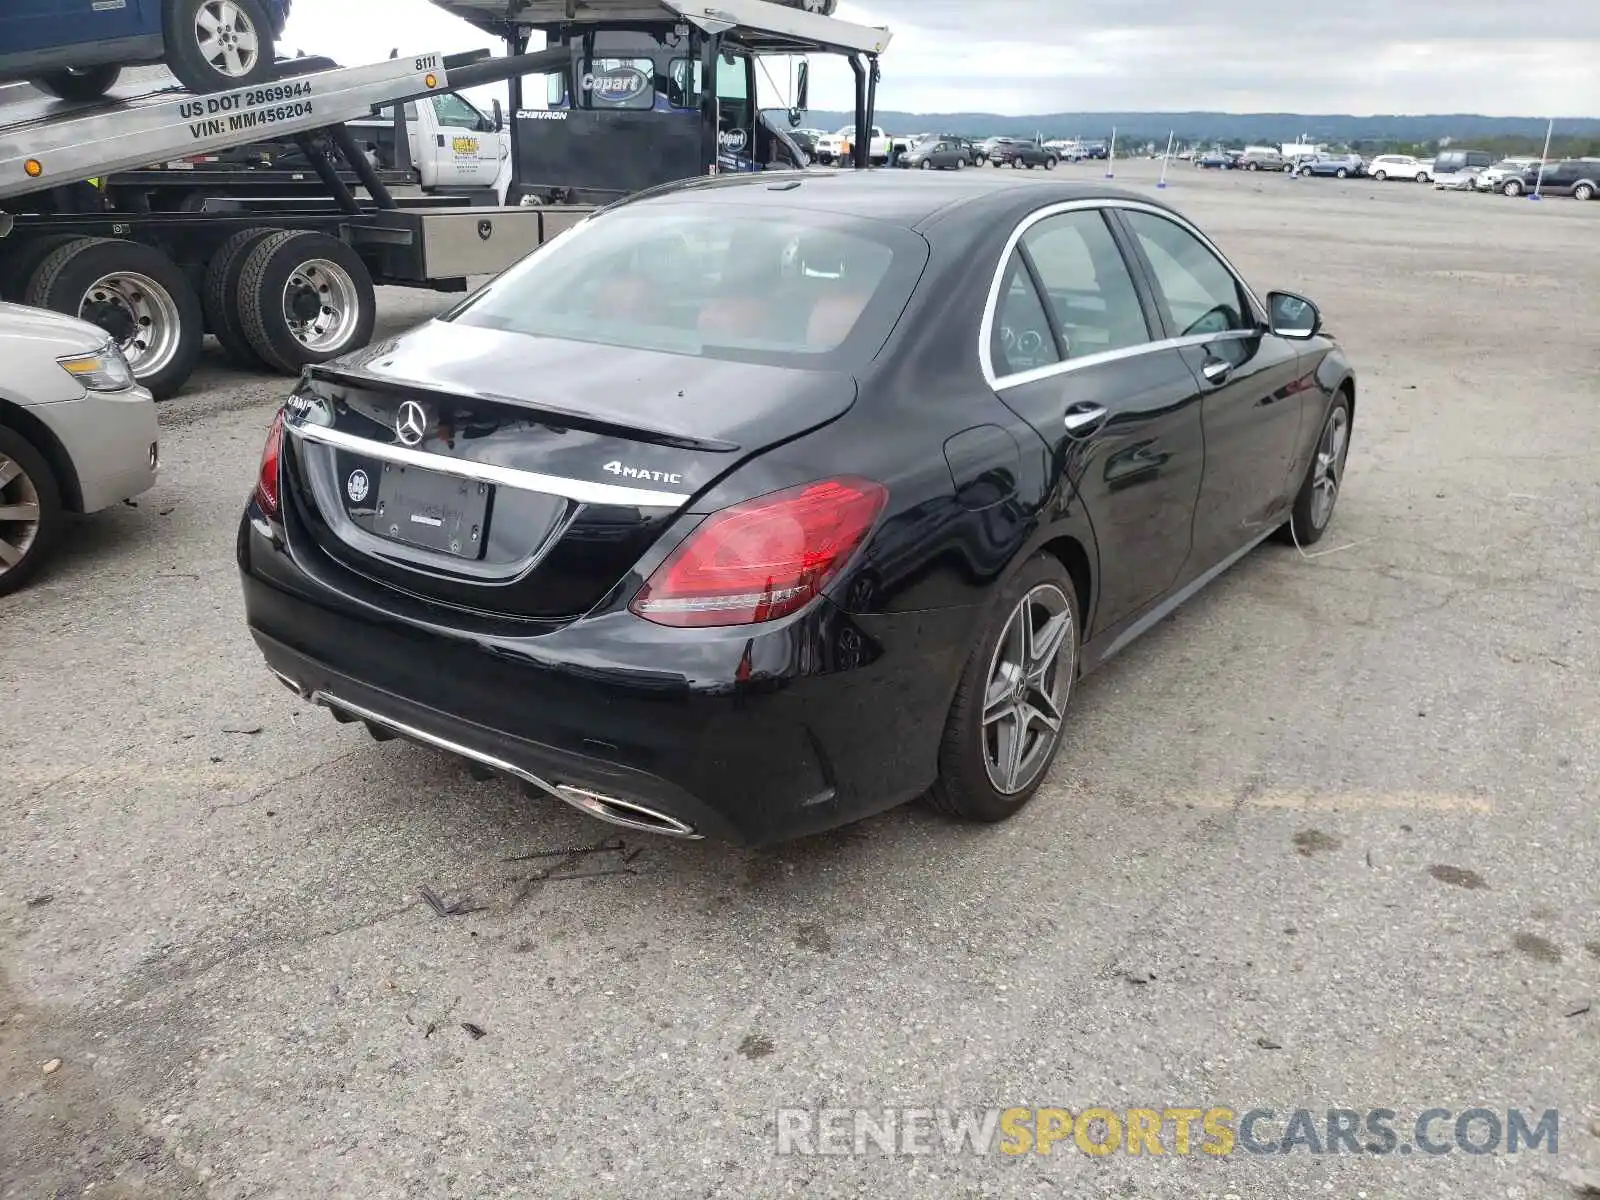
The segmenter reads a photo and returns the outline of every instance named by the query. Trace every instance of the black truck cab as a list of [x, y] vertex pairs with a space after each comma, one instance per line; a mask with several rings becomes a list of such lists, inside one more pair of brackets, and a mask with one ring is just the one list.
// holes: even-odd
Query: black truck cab
[[[566, 3], [561, 0], [528, 0], [509, 9], [503, 0], [435, 0], [436, 4], [505, 39], [510, 53], [525, 55], [534, 36], [542, 33], [547, 48], [535, 57], [546, 73], [511, 77], [513, 179], [506, 202], [608, 203], [648, 187], [709, 174], [808, 166], [807, 156], [788, 130], [799, 125], [808, 101], [809, 54], [837, 54], [848, 58], [856, 78], [857, 124], [870, 127], [880, 55], [889, 40], [888, 31], [841, 21], [807, 6], [764, 0], [725, 0], [713, 9], [681, 0]], [[762, 105], [763, 91], [778, 104]]]

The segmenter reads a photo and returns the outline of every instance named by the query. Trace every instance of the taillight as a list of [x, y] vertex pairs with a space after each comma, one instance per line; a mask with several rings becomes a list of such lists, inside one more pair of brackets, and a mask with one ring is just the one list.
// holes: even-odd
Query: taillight
[[274, 415], [262, 453], [255, 491], [256, 502], [267, 516], [277, 518], [280, 514], [280, 469], [284, 427], [283, 414], [281, 410]]
[[859, 478], [838, 478], [793, 487], [732, 506], [708, 517], [654, 572], [629, 607], [636, 615], [665, 626], [692, 627], [752, 624], [784, 617], [806, 605], [842, 568], [867, 535], [887, 501], [887, 490], [880, 484]]

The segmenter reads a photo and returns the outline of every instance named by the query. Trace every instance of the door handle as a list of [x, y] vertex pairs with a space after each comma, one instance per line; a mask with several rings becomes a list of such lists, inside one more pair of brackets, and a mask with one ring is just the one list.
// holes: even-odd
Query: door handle
[[1078, 403], [1067, 409], [1064, 422], [1066, 432], [1069, 436], [1077, 438], [1087, 437], [1094, 432], [1105, 422], [1109, 415], [1109, 411], [1105, 406], [1091, 403]]
[[1227, 381], [1231, 374], [1232, 366], [1224, 360], [1217, 358], [1209, 358], [1202, 364], [1201, 373], [1207, 382], [1214, 385], [1219, 385]]

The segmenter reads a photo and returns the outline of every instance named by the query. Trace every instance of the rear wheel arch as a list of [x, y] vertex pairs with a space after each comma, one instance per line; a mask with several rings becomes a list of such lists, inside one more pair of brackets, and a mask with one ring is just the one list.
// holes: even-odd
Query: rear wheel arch
[[1082, 621], [1088, 622], [1093, 596], [1094, 574], [1089, 552], [1077, 537], [1070, 535], [1060, 535], [1045, 543], [1039, 550], [1058, 560], [1067, 571], [1073, 582]]
[[69, 512], [82, 514], [83, 504], [81, 484], [70, 455], [51, 429], [25, 408], [0, 397], [0, 426], [12, 429], [30, 443], [44, 459], [55, 476], [63, 509]]

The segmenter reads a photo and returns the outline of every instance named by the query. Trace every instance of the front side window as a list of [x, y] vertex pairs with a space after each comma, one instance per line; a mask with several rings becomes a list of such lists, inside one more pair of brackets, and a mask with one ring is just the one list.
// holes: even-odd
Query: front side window
[[743, 101], [749, 98], [746, 74], [746, 60], [739, 56], [724, 56], [719, 58], [717, 76], [717, 90], [719, 101]]
[[441, 127], [481, 131], [485, 129], [487, 124], [482, 115], [468, 102], [455, 93], [437, 94], [432, 100], [437, 120]]
[[668, 85], [668, 104], [675, 109], [697, 109], [701, 101], [702, 85], [702, 68], [699, 59], [676, 58], [671, 61]]
[[1138, 345], [1150, 340], [1149, 328], [1129, 268], [1100, 210], [1061, 213], [1032, 225], [1021, 240], [1032, 258], [1063, 337], [1068, 360]]
[[1155, 275], [1155, 283], [1172, 319], [1174, 336], [1184, 337], [1254, 329], [1257, 321], [1235, 276], [1200, 239], [1173, 221], [1148, 213], [1128, 210], [1123, 217], [1135, 235]]
[[908, 231], [789, 210], [670, 204], [615, 212], [595, 219], [530, 255], [457, 311], [451, 320], [530, 335], [702, 357], [806, 367], [838, 366], [875, 356], [904, 309], [927, 257], [923, 242]]
[[1020, 252], [1013, 251], [1002, 277], [1001, 289], [990, 336], [989, 356], [993, 375], [1000, 378], [1056, 364], [1060, 359], [1053, 331], [1041, 298]]

